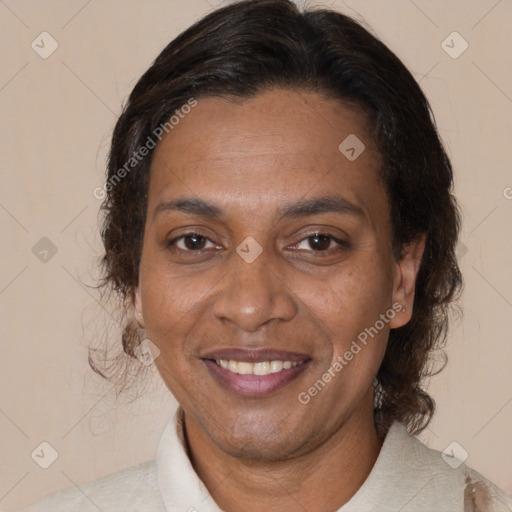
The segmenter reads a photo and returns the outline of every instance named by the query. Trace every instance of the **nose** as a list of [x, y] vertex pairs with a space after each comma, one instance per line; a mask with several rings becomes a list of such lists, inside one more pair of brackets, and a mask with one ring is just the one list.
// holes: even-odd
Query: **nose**
[[213, 314], [218, 320], [233, 324], [245, 332], [256, 332], [264, 325], [273, 320], [289, 321], [295, 317], [298, 311], [297, 303], [291, 291], [277, 269], [264, 253], [251, 263], [247, 263], [238, 254], [234, 254], [226, 264], [229, 265], [227, 275], [219, 284], [220, 288], [215, 296], [213, 307]]

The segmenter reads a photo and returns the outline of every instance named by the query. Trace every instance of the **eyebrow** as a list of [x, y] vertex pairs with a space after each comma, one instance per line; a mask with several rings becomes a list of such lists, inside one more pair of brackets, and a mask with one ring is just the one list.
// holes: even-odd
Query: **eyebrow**
[[[363, 210], [358, 206], [350, 202], [345, 197], [337, 196], [331, 196], [301, 200], [297, 202], [285, 205], [281, 211], [281, 219], [292, 219], [305, 217], [323, 213], [334, 213], [355, 216], [353, 217], [365, 218], [366, 216]], [[164, 212], [175, 211], [186, 213], [206, 218], [215, 219], [221, 219], [223, 215], [222, 210], [210, 202], [196, 198], [180, 198], [169, 201], [164, 201], [158, 204], [153, 213], [153, 220], [158, 215]]]
[[364, 218], [365, 214], [362, 208], [350, 202], [346, 199], [340, 196], [329, 196], [325, 197], [302, 200], [284, 207], [282, 213], [282, 218], [299, 218], [322, 213], [335, 213], [349, 215]]
[[220, 218], [222, 215], [222, 211], [214, 205], [206, 201], [195, 198], [179, 198], [174, 200], [161, 202], [156, 207], [153, 213], [153, 219], [162, 212], [175, 211], [181, 212], [204, 217], [207, 218]]

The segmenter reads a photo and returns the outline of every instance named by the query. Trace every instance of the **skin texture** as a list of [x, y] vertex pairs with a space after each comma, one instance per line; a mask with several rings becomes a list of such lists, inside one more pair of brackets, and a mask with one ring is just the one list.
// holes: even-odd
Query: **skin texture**
[[[147, 218], [135, 307], [138, 321], [161, 352], [155, 362], [162, 377], [185, 411], [186, 432], [192, 463], [220, 507], [226, 511], [297, 511], [301, 506], [310, 512], [337, 510], [353, 496], [369, 474], [382, 445], [373, 423], [374, 379], [385, 352], [389, 329], [407, 324], [412, 314], [415, 281], [424, 247], [424, 236], [411, 244], [401, 262], [393, 259], [391, 248], [391, 229], [388, 199], [377, 175], [379, 156], [369, 136], [364, 117], [354, 108], [316, 93], [274, 89], [248, 100], [234, 102], [219, 98], [205, 98], [157, 145], [151, 166]], [[243, 397], [221, 385], [211, 374], [202, 358], [209, 351], [226, 348], [269, 348], [306, 354], [310, 360], [303, 372], [281, 389], [261, 397]], [[298, 401], [298, 394], [309, 389], [349, 348], [353, 340], [396, 303], [405, 307], [305, 406]], [[317, 213], [297, 218], [282, 218], [282, 207], [292, 203], [336, 194], [362, 209], [362, 216], [336, 212]], [[217, 206], [222, 212], [218, 219], [168, 209], [155, 214], [158, 204], [179, 198], [199, 198]], [[366, 149], [355, 161], [349, 161], [338, 149], [339, 144], [352, 133], [365, 143]], [[248, 264], [235, 250], [250, 235], [264, 250], [254, 262]], [[167, 247], [167, 242], [193, 231], [206, 239], [183, 240]], [[311, 240], [317, 231], [347, 242], [349, 247], [340, 246], [332, 239]]]

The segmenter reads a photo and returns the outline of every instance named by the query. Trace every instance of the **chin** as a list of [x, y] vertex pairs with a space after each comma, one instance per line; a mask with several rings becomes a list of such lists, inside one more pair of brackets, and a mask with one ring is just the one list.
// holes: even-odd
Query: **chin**
[[305, 430], [303, 422], [289, 423], [278, 417], [275, 422], [247, 418], [241, 421], [238, 419], [223, 431], [209, 434], [211, 438], [221, 450], [232, 457], [264, 461], [280, 461], [293, 458], [306, 451], [313, 438], [312, 433]]
[[294, 458], [298, 455], [303, 444], [294, 440], [286, 439], [269, 439], [268, 437], [254, 436], [234, 440], [228, 440], [217, 443], [220, 449], [225, 453], [235, 458], [255, 461], [268, 462], [281, 461]]

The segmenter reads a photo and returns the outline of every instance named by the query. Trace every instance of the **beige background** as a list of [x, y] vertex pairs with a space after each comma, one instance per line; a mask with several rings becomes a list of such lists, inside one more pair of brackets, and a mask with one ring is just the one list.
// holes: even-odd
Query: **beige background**
[[[0, 509], [18, 508], [49, 492], [152, 458], [162, 429], [175, 404], [158, 382], [134, 403], [119, 397], [88, 369], [85, 343], [102, 334], [109, 315], [97, 304], [98, 294], [86, 285], [94, 285], [100, 248], [97, 224], [99, 203], [91, 191], [101, 184], [109, 138], [122, 103], [138, 78], [169, 40], [222, 2], [211, 0], [66, 1], [0, 0], [0, 41], [3, 49], [0, 70], [1, 172], [0, 205], [1, 248], [0, 297], [2, 356], [0, 360]], [[456, 193], [463, 207], [464, 221], [459, 257], [466, 284], [463, 301], [466, 316], [450, 331], [448, 367], [431, 381], [430, 389], [438, 404], [436, 417], [421, 439], [441, 451], [455, 439], [470, 454], [467, 463], [512, 493], [512, 271], [512, 155], [512, 93], [511, 52], [512, 1], [508, 0], [364, 0], [326, 1], [322, 4], [364, 18], [377, 34], [399, 55], [417, 78], [431, 102], [456, 171]], [[31, 459], [31, 452], [43, 441], [49, 442], [60, 455], [51, 468], [43, 470]], [[42, 59], [30, 46], [42, 31], [50, 33], [60, 46], [48, 59]], [[457, 60], [450, 57], [440, 43], [457, 30], [470, 46]], [[58, 250], [43, 263], [31, 250], [42, 237], [48, 237]]]

